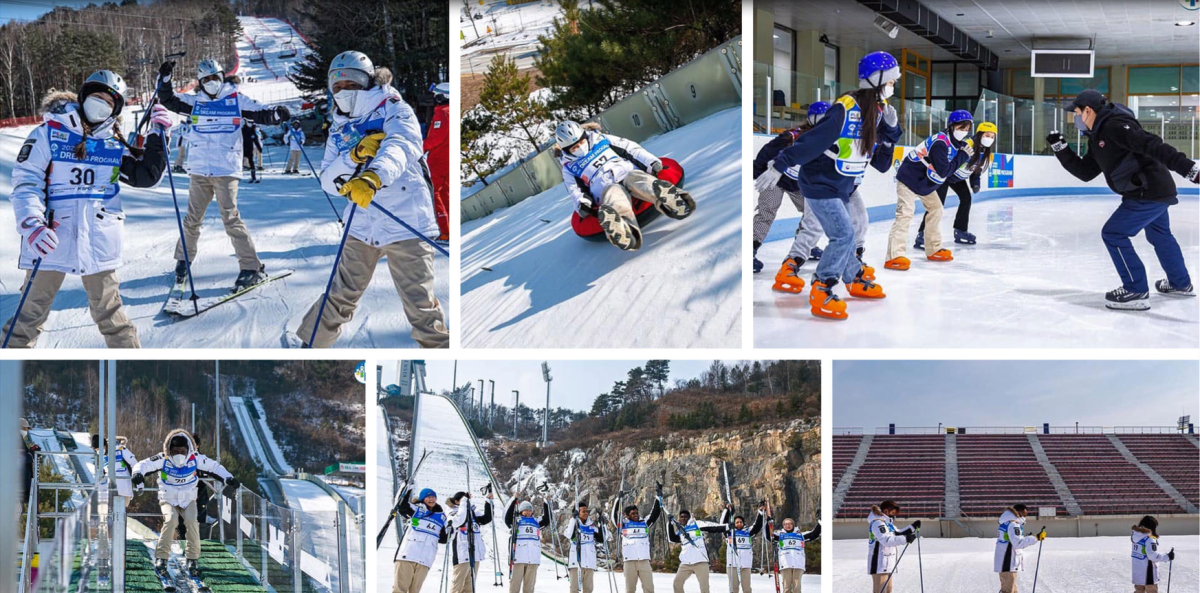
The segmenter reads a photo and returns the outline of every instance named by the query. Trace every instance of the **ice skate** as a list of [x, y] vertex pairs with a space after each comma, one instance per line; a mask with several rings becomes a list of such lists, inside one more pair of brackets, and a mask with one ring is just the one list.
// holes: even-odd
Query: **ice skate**
[[849, 284], [848, 289], [850, 296], [867, 299], [881, 299], [887, 297], [881, 286], [867, 279], [861, 273], [854, 281]]
[[813, 279], [809, 299], [812, 314], [817, 317], [838, 320], [847, 319], [846, 303], [841, 300], [831, 291], [831, 287], [820, 281]]
[[905, 271], [909, 269], [911, 264], [910, 260], [906, 257], [901, 256], [890, 260], [887, 260], [884, 265], [886, 269]]
[[975, 235], [969, 232], [956, 229], [954, 231], [954, 239], [955, 243], [969, 245], [975, 245], [977, 241]]
[[1149, 293], [1139, 293], [1128, 291], [1124, 287], [1120, 287], [1105, 294], [1107, 308], [1115, 310], [1134, 310], [1139, 311], [1151, 309], [1149, 302]]
[[772, 287], [774, 290], [793, 293], [801, 293], [806, 284], [803, 279], [798, 276], [799, 269], [804, 260], [789, 258], [782, 263], [780, 268], [775, 277], [775, 281]]
[[952, 261], [953, 257], [951, 251], [947, 249], [940, 249], [934, 253], [927, 256], [927, 259], [931, 261], [936, 261], [943, 262]]
[[1159, 293], [1168, 295], [1190, 297], [1195, 296], [1193, 285], [1190, 283], [1183, 287], [1173, 287], [1168, 279], [1162, 279], [1155, 283], [1155, 288]]

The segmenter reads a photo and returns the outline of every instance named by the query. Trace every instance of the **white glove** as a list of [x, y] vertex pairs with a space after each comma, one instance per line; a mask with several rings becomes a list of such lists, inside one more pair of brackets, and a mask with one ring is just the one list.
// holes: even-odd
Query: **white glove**
[[885, 124], [890, 127], [896, 127], [898, 124], [898, 116], [895, 108], [891, 105], [885, 105], [883, 112], [883, 119]]
[[762, 193], [774, 187], [782, 177], [782, 173], [773, 166], [774, 161], [771, 161], [766, 171], [757, 178], [754, 185], [756, 192]]
[[581, 218], [591, 215], [594, 205], [593, 201], [587, 197], [581, 197], [577, 203], [576, 211]]
[[19, 230], [34, 253], [41, 257], [48, 256], [53, 253], [60, 242], [54, 229], [60, 225], [56, 221], [49, 228], [41, 218], [31, 216], [22, 221]]
[[969, 144], [964, 144], [961, 149], [969, 158], [974, 155], [974, 151], [973, 147]]
[[656, 160], [650, 167], [650, 171], [653, 175], [657, 176], [663, 169], [663, 165], [662, 165], [661, 161]]
[[169, 110], [160, 104], [156, 103], [151, 111], [151, 121], [152, 125], [165, 129], [169, 129], [173, 124]]
[[1200, 184], [1200, 161], [1196, 161], [1198, 162], [1194, 162], [1193, 166], [1187, 176], [1187, 180], [1195, 183]]

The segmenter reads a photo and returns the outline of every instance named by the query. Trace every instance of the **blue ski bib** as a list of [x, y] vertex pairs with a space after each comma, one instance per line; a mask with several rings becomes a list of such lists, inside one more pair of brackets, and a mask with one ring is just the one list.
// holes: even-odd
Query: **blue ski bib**
[[432, 511], [422, 504], [416, 511], [410, 521], [411, 528], [417, 532], [435, 537], [439, 537], [445, 525], [445, 517], [443, 513]]
[[85, 137], [64, 128], [56, 122], [48, 122], [47, 129], [51, 158], [48, 174], [47, 201], [82, 199], [96, 199], [105, 200], [115, 197], [119, 192], [118, 181], [121, 161], [124, 155], [124, 147], [114, 136], [106, 139], [90, 138], [86, 140], [87, 155], [83, 160], [75, 159], [74, 148]]
[[378, 105], [370, 114], [358, 120], [349, 120], [343, 123], [335, 129], [331, 129], [330, 138], [333, 142], [335, 147], [340, 155], [344, 155], [354, 148], [369, 131], [383, 131], [383, 115], [379, 109], [386, 104], [386, 100]]
[[236, 92], [226, 97], [214, 100], [197, 100], [193, 105], [190, 120], [193, 132], [201, 134], [226, 134], [238, 131], [242, 123], [242, 119], [238, 95]]
[[610, 143], [606, 138], [602, 138], [584, 156], [567, 163], [565, 167], [569, 173], [582, 180], [586, 184], [590, 184], [590, 180], [611, 160], [619, 157], [612, 149]]
[[527, 541], [531, 540], [540, 541], [540, 526], [537, 520], [531, 517], [521, 517], [518, 521], [516, 526], [517, 530], [516, 535], [516, 539], [520, 541]]

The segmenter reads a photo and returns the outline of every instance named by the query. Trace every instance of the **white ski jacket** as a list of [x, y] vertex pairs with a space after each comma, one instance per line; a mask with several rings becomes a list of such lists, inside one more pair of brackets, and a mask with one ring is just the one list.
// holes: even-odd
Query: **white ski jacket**
[[793, 569], [806, 570], [806, 546], [807, 542], [818, 538], [819, 532], [818, 528], [808, 532], [801, 532], [797, 527], [790, 531], [778, 530], [772, 538], [777, 544], [778, 564], [780, 570]]
[[[123, 446], [118, 444], [115, 455], [116, 477], [115, 486], [118, 495], [131, 499], [133, 495], [133, 488], [131, 480], [132, 476], [131, 470], [137, 465], [138, 461], [134, 455]], [[106, 454], [102, 460], [102, 466], [97, 473], [102, 476], [99, 484], [103, 492], [107, 492], [108, 458]]]
[[[467, 508], [469, 501], [465, 498], [458, 508], [450, 510], [447, 515], [450, 521], [451, 540], [453, 555], [452, 564], [469, 564], [471, 552], [469, 544], [467, 519], [468, 515]], [[476, 563], [481, 563], [487, 554], [487, 550], [481, 526], [492, 522], [492, 507], [490, 501], [485, 501], [483, 510], [471, 504], [473, 519], [472, 523], [474, 532], [474, 554]]]
[[881, 511], [877, 505], [873, 505], [867, 519], [869, 528], [867, 561], [869, 574], [886, 574], [891, 572], [894, 568], [898, 553], [896, 548], [905, 544], [907, 539], [903, 536], [911, 530], [911, 526], [901, 531], [897, 531], [892, 519]]
[[731, 511], [727, 509], [722, 512], [720, 522], [725, 525], [726, 540], [727, 567], [735, 569], [753, 568], [753, 539], [763, 528], [765, 514], [761, 509], [757, 512], [755, 520], [749, 529], [733, 529]]
[[669, 524], [668, 541], [681, 545], [680, 560], [680, 565], [709, 564], [709, 559], [705, 539], [705, 533], [725, 533], [726, 526], [706, 522], [703, 526], [693, 518], [689, 518], [688, 524], [682, 526], [682, 533], [674, 523]]
[[1154, 537], [1150, 530], [1135, 525], [1131, 534], [1132, 548], [1132, 585], [1153, 585], [1158, 583], [1160, 579], [1157, 562], [1169, 562], [1168, 554], [1158, 551], [1158, 538]]
[[584, 124], [584, 134], [590, 149], [584, 156], [574, 157], [564, 151], [557, 151], [563, 178], [569, 193], [577, 205], [587, 199], [598, 207], [604, 193], [609, 187], [622, 181], [637, 167], [648, 171], [659, 159], [634, 141], [600, 132], [594, 124]]
[[302, 151], [306, 136], [302, 130], [289, 128], [284, 131], [288, 139], [289, 151]]
[[[353, 177], [358, 166], [350, 157], [351, 151], [369, 131], [382, 131], [386, 135], [370, 165], [365, 169], [377, 173], [383, 186], [375, 195], [371, 206], [365, 209], [357, 208], [349, 233], [361, 241], [377, 247], [417, 237], [382, 213], [374, 204], [382, 206], [416, 230], [428, 236], [438, 234], [432, 200], [432, 185], [423, 150], [423, 140], [419, 124], [413, 111], [404, 101], [378, 86], [365, 92], [357, 99], [354, 112], [348, 117], [334, 110], [320, 173], [322, 188], [331, 195], [338, 196], [336, 179]], [[347, 220], [352, 204], [348, 204], [342, 218]]]
[[632, 521], [626, 518], [621, 512], [622, 498], [618, 497], [614, 502], [611, 512], [612, 521], [620, 531], [622, 547], [622, 556], [624, 560], [650, 560], [650, 529], [657, 520], [661, 514], [661, 506], [658, 499], [656, 498], [648, 517], [639, 521]]
[[[41, 124], [34, 128], [21, 147], [12, 170], [12, 188], [10, 196], [18, 232], [23, 221], [32, 217], [46, 224], [55, 224], [59, 243], [54, 252], [44, 258], [39, 269], [83, 276], [116, 269], [122, 265], [123, 227], [126, 215], [119, 195], [121, 182], [138, 188], [156, 186], [166, 168], [161, 135], [156, 131], [147, 137], [143, 159], [135, 159], [114, 134], [114, 125], [103, 125], [87, 134], [87, 156], [82, 160], [76, 160], [73, 150], [85, 138], [75, 94], [59, 92], [47, 98], [48, 105]], [[18, 269], [31, 270], [37, 256], [21, 235]]]
[[237, 86], [226, 83], [214, 98], [201, 90], [188, 94], [176, 95], [169, 84], [165, 84], [158, 95], [159, 101], [170, 110], [188, 117], [190, 127], [187, 137], [187, 150], [185, 168], [189, 174], [207, 177], [231, 176], [240, 178], [242, 174], [243, 144], [241, 129], [245, 118], [263, 125], [274, 125], [280, 123], [275, 111], [240, 93]]
[[994, 572], [1018, 572], [1024, 570], [1023, 549], [1037, 543], [1036, 536], [1024, 536], [1024, 527], [1026, 519], [1018, 516], [1015, 510], [1010, 507], [1004, 511], [999, 519], [998, 535], [995, 547]]
[[405, 519], [407, 526], [394, 560], [412, 562], [428, 567], [432, 566], [436, 557], [439, 543], [445, 543], [447, 539], [446, 516], [441, 506], [436, 504], [431, 509], [421, 502], [414, 508], [405, 494], [399, 508], [399, 516]]
[[[597, 564], [596, 543], [603, 540], [603, 535], [601, 529], [596, 527], [594, 519], [590, 518], [581, 524], [577, 518], [572, 517], [566, 523], [561, 533], [565, 537], [571, 540], [566, 551], [568, 558], [568, 568], [574, 568], [579, 567], [581, 562], [583, 568], [589, 570], [596, 570]], [[578, 524], [578, 531], [575, 529]]]
[[[185, 508], [196, 501], [199, 482], [198, 472], [202, 471], [220, 477], [224, 483], [233, 477], [221, 464], [197, 452], [191, 434], [182, 429], [175, 429], [168, 434], [164, 441], [162, 452], [148, 459], [138, 462], [133, 469], [133, 474], [142, 475], [158, 472], [158, 498], [160, 502], [179, 508]], [[175, 435], [181, 435], [187, 438], [189, 450], [186, 462], [181, 465], [176, 465], [171, 461], [168, 449], [169, 442]]]
[[548, 503], [543, 502], [543, 514], [540, 520], [533, 517], [524, 517], [516, 512], [519, 500], [514, 496], [505, 514], [505, 523], [511, 533], [510, 545], [516, 550], [512, 556], [514, 564], [528, 564], [539, 565], [541, 558], [541, 530], [549, 525], [550, 519], [550, 509]]

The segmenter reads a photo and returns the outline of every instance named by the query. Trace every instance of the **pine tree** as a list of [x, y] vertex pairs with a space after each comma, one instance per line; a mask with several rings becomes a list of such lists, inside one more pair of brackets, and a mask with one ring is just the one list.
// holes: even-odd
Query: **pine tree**
[[537, 152], [549, 137], [544, 127], [550, 116], [544, 103], [531, 95], [532, 83], [530, 76], [519, 72], [515, 61], [498, 54], [490, 63], [479, 98], [479, 106], [488, 112], [494, 119], [494, 131], [519, 141], [523, 144], [516, 152], [520, 154]]

